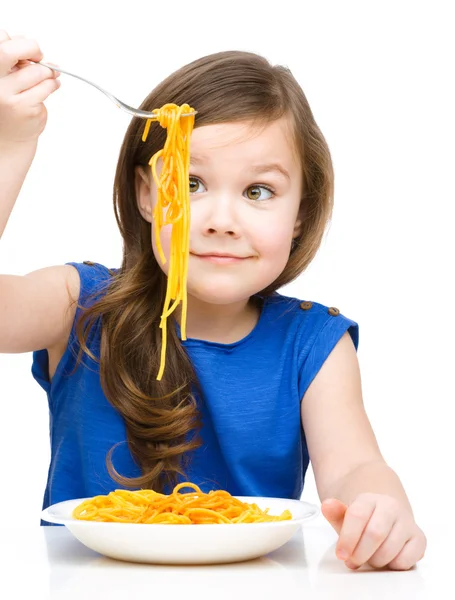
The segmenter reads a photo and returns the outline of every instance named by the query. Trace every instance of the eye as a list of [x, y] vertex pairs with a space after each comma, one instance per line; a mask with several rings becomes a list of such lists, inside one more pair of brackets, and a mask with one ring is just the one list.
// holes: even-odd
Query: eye
[[247, 188], [245, 192], [246, 196], [251, 200], [267, 200], [273, 197], [274, 194], [272, 190], [266, 186], [260, 185], [255, 185]]
[[190, 177], [189, 180], [189, 188], [190, 194], [197, 193], [205, 192], [207, 190], [201, 180], [195, 177]]

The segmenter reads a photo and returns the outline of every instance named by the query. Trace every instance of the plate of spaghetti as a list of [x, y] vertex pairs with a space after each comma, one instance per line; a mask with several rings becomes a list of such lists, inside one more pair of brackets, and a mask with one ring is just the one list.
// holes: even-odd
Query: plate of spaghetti
[[319, 514], [319, 509], [314, 505], [298, 500], [266, 497], [234, 496], [224, 490], [216, 490], [206, 493], [193, 483], [185, 482], [178, 485], [168, 495], [149, 490], [116, 490], [105, 495], [69, 500], [52, 505], [42, 511], [42, 521], [66, 526], [79, 541], [89, 548], [107, 557], [126, 561], [161, 564], [207, 564], [236, 562], [258, 558], [276, 550], [289, 541], [302, 525]]

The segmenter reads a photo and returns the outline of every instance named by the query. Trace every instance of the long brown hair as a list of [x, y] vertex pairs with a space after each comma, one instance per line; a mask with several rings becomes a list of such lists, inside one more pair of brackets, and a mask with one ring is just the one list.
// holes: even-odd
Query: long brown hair
[[[155, 258], [151, 243], [150, 223], [145, 221], [138, 210], [135, 189], [135, 167], [147, 166], [150, 157], [164, 145], [166, 133], [157, 123], [153, 123], [146, 144], [141, 139], [145, 121], [133, 118], [127, 130], [120, 152], [114, 183], [114, 210], [123, 241], [123, 258], [121, 267], [112, 279], [106, 293], [84, 312], [76, 330], [82, 350], [91, 355], [86, 343], [91, 327], [101, 317], [100, 376], [104, 394], [125, 420], [129, 447], [141, 470], [141, 476], [131, 480], [116, 472], [109, 454], [108, 467], [113, 478], [126, 487], [149, 487], [158, 491], [176, 483], [179, 474], [183, 476], [192, 450], [198, 447], [199, 420], [194, 391], [198, 389], [195, 372], [174, 327], [169, 326], [165, 373], [161, 381], [156, 380], [160, 361], [161, 333], [159, 325], [166, 289], [166, 278]], [[171, 75], [155, 88], [140, 106], [145, 110], [153, 110], [167, 103], [188, 104], [197, 110], [195, 127], [218, 123], [246, 121], [265, 124], [284, 116], [289, 118], [294, 131], [295, 148], [301, 161], [303, 177], [302, 215], [304, 224], [283, 272], [267, 289], [259, 291], [262, 295], [269, 295], [301, 274], [316, 254], [332, 211], [333, 193], [333, 171], [329, 149], [316, 123], [304, 93], [289, 70], [282, 66], [272, 66], [265, 58], [249, 52], [229, 51], [210, 55], [190, 63]]]

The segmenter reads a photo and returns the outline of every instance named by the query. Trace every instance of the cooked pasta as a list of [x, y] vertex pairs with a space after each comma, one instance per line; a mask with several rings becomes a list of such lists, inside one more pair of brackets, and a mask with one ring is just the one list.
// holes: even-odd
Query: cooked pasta
[[[164, 147], [153, 155], [149, 162], [157, 188], [157, 202], [155, 206], [153, 216], [157, 248], [162, 264], [166, 263], [160, 237], [161, 229], [167, 225], [172, 225], [169, 266], [166, 295], [160, 325], [162, 332], [162, 341], [160, 365], [157, 380], [161, 379], [164, 371], [167, 340], [167, 319], [181, 302], [182, 306], [181, 321], [181, 338], [186, 340], [187, 293], [186, 289], [188, 268], [189, 250], [190, 207], [189, 202], [189, 152], [191, 133], [194, 126], [194, 114], [185, 115], [196, 112], [188, 105], [167, 104], [153, 111], [156, 115], [156, 119], [147, 119], [142, 138], [146, 142], [152, 120], [157, 120], [162, 127], [167, 129], [167, 135]], [[162, 167], [159, 177], [157, 171], [157, 162], [161, 157]]]
[[[175, 486], [172, 493], [168, 495], [155, 492], [151, 490], [139, 490], [135, 491], [121, 490], [116, 490], [106, 495], [100, 495], [84, 501], [73, 510], [73, 518], [88, 521], [149, 524], [239, 524], [271, 522], [288, 520], [292, 519], [292, 514], [288, 509], [278, 516], [268, 515], [268, 509], [262, 510], [254, 503], [245, 503], [223, 490], [211, 491], [205, 494], [196, 484], [185, 482]], [[194, 491], [186, 493], [179, 492], [184, 488], [190, 488]]]

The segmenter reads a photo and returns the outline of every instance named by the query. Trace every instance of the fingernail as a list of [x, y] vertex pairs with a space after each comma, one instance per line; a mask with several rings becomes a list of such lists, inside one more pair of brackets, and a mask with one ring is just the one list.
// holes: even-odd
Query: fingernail
[[337, 557], [341, 560], [345, 561], [348, 557], [348, 553], [344, 550], [343, 551], [342, 549], [337, 551]]

